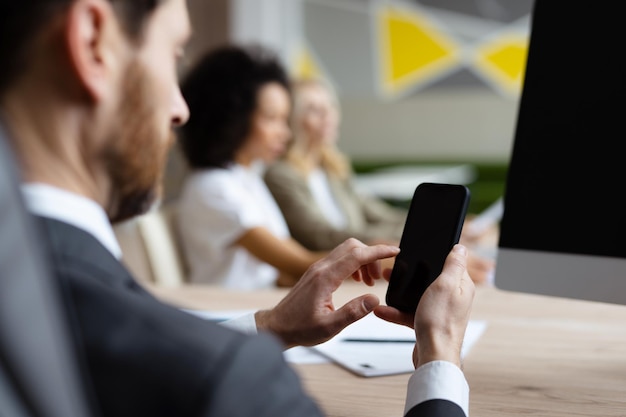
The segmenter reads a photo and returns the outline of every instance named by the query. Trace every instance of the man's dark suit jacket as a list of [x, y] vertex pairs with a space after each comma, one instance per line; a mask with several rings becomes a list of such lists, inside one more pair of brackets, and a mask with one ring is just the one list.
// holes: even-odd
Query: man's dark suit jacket
[[0, 416], [23, 417], [86, 417], [93, 416], [87, 394], [83, 388], [85, 379], [73, 355], [74, 350], [69, 333], [63, 306], [56, 281], [51, 278], [34, 231], [32, 217], [26, 210], [19, 188], [19, 178], [12, 151], [5, 139], [3, 128], [0, 123]]
[[[82, 346], [86, 365], [93, 382], [93, 389], [103, 416], [120, 417], [185, 417], [206, 416], [305, 417], [323, 415], [317, 405], [304, 391], [296, 374], [284, 361], [279, 343], [269, 335], [249, 336], [193, 316], [161, 303], [139, 286], [124, 266], [89, 233], [60, 221], [39, 217], [38, 221], [55, 274], [60, 280], [78, 341]], [[418, 405], [407, 416], [465, 416], [457, 405], [446, 401], [434, 400]]]

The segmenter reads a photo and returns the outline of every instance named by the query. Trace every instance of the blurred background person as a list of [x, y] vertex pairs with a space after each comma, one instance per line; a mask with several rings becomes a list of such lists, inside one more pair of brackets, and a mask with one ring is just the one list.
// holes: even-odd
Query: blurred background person
[[201, 58], [182, 83], [182, 93], [190, 108], [190, 121], [182, 127], [180, 141], [183, 154], [192, 171], [184, 181], [178, 204], [177, 223], [192, 283], [213, 283], [236, 289], [249, 290], [274, 286], [291, 286], [313, 262], [326, 255], [329, 251], [311, 251], [292, 238], [281, 211], [264, 183], [262, 175], [265, 167], [284, 153], [291, 134], [288, 121], [291, 110], [290, 84], [286, 71], [274, 53], [258, 45], [243, 46], [227, 45], [211, 51]]
[[284, 157], [269, 167], [265, 176], [266, 183], [283, 212], [293, 237], [312, 250], [324, 250], [333, 247], [349, 237], [354, 237], [368, 244], [384, 241], [399, 243], [406, 215], [405, 210], [393, 206], [380, 199], [358, 193], [351, 183], [353, 174], [350, 160], [336, 147], [340, 117], [338, 104], [330, 86], [319, 80], [305, 79], [292, 82], [293, 106], [291, 118], [292, 140]]
[[[264, 179], [281, 210], [293, 237], [310, 250], [330, 250], [348, 237], [354, 237], [368, 244], [385, 243], [398, 245], [400, 240], [407, 213], [404, 208], [396, 207], [379, 198], [362, 194], [354, 188], [351, 161], [337, 147], [340, 112], [338, 101], [331, 86], [321, 79], [301, 79], [292, 81], [293, 108], [290, 121], [292, 133], [292, 140], [285, 155], [267, 169]], [[474, 282], [481, 283], [487, 281], [493, 272], [494, 260], [473, 254], [469, 257], [468, 267]], [[470, 245], [477, 237], [469, 237], [463, 240]]]

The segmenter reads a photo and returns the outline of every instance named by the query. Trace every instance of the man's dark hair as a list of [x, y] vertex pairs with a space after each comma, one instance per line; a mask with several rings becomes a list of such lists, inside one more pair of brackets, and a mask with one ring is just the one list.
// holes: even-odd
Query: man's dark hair
[[250, 132], [252, 118], [257, 105], [258, 92], [268, 83], [277, 82], [290, 92], [289, 79], [287, 73], [277, 57], [273, 52], [258, 45], [237, 46], [233, 45], [226, 45], [210, 51], [200, 58], [198, 62], [187, 75], [181, 85], [182, 93], [189, 106], [190, 114], [189, 121], [181, 127], [180, 145], [191, 168], [226, 167], [234, 158], [235, 153], [242, 145]]
[[[0, 0], [0, 95], [4, 93], [6, 89], [24, 67], [30, 52], [30, 44], [43, 27], [56, 15], [67, 10], [74, 0]], [[140, 39], [143, 26], [147, 18], [157, 5], [167, 0], [107, 0], [112, 3], [122, 25], [129, 36], [133, 39]]]

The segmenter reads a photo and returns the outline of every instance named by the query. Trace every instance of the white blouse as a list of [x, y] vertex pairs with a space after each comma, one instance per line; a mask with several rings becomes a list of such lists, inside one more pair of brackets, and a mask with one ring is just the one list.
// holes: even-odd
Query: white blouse
[[344, 229], [347, 225], [347, 221], [346, 216], [342, 209], [337, 202], [330, 187], [327, 175], [322, 169], [318, 168], [310, 173], [308, 177], [308, 185], [314, 199], [322, 210], [326, 218], [332, 225], [338, 229]]
[[279, 271], [272, 266], [258, 259], [244, 248], [233, 243], [247, 231], [256, 227], [264, 227], [280, 238], [289, 238], [289, 231], [281, 211], [263, 181], [261, 167], [255, 166], [250, 168], [234, 164], [226, 169], [209, 169], [196, 172], [190, 175], [184, 184], [179, 204], [177, 221], [190, 270], [190, 281], [194, 283], [212, 283], [235, 289], [250, 290], [274, 286]]

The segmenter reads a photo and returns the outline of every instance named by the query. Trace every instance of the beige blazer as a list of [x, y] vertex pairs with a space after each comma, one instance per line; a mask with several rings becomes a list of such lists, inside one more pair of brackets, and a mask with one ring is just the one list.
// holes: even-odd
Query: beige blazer
[[343, 229], [336, 228], [327, 220], [321, 208], [316, 202], [309, 188], [307, 179], [288, 162], [281, 160], [269, 167], [265, 175], [265, 180], [284, 215], [293, 238], [311, 250], [330, 250], [349, 237], [354, 237], [364, 242], [383, 239], [399, 243], [406, 216], [406, 210], [392, 206], [380, 199], [359, 194], [354, 187], [351, 179], [343, 180], [330, 176], [330, 184], [333, 195], [346, 216], [348, 223], [347, 227]]

